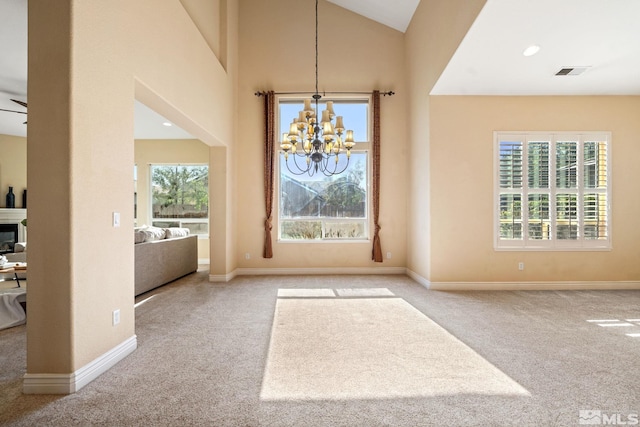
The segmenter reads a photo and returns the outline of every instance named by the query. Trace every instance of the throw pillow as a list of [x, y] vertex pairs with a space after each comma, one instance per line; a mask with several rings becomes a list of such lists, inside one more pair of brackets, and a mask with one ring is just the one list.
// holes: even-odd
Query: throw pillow
[[170, 228], [164, 228], [166, 236], [167, 239], [180, 237], [185, 237], [189, 235], [191, 231], [187, 228], [181, 228], [174, 227]]
[[146, 236], [144, 232], [144, 230], [136, 230], [134, 234], [134, 243], [136, 244], [145, 242]]
[[164, 239], [166, 235], [165, 230], [162, 228], [154, 227], [152, 226], [142, 230], [142, 234], [143, 232], [145, 236], [145, 242], [160, 240]]

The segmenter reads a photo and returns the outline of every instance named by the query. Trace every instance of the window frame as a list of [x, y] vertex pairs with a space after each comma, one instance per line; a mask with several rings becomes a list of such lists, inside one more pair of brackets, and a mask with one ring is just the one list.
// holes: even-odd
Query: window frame
[[[607, 251], [612, 249], [612, 148], [611, 132], [603, 131], [586, 132], [582, 131], [571, 132], [513, 131], [494, 131], [493, 164], [494, 162], [493, 232], [494, 250], [499, 251]], [[522, 188], [520, 189], [522, 217], [522, 239], [503, 239], [500, 235], [501, 229], [500, 206], [501, 194], [518, 193], [517, 189], [509, 190], [500, 188], [500, 143], [508, 141], [522, 142]], [[605, 159], [606, 163], [606, 186], [602, 188], [584, 188], [584, 148], [586, 142], [604, 142], [606, 147]], [[584, 203], [585, 195], [594, 193], [606, 195], [606, 215], [607, 237], [600, 239], [584, 239], [585, 212]], [[528, 143], [549, 141], [549, 188], [529, 188], [528, 159]], [[528, 197], [533, 194], [549, 194], [549, 217], [551, 237], [547, 240], [530, 238], [528, 226], [531, 218], [529, 218]], [[576, 155], [576, 188], [558, 188], [556, 180], [556, 146], [558, 142], [577, 142]], [[578, 239], [558, 239], [556, 233], [557, 227], [557, 198], [559, 194], [577, 195]]]
[[[280, 130], [280, 104], [288, 102], [298, 102], [302, 104], [308, 95], [288, 95], [276, 95], [275, 104], [275, 123], [277, 123], [274, 148], [275, 152], [274, 175], [274, 195], [275, 199], [273, 204], [274, 216], [277, 220], [276, 229], [276, 242], [287, 244], [305, 244], [309, 243], [322, 244], [340, 243], [341, 244], [370, 242], [373, 234], [372, 213], [372, 202], [371, 187], [372, 183], [371, 138], [373, 129], [372, 95], [344, 96], [323, 96], [321, 102], [333, 101], [334, 105], [347, 102], [367, 104], [367, 131], [366, 140], [356, 139], [356, 147], [351, 150], [352, 154], [366, 154], [366, 205], [364, 218], [353, 218], [354, 221], [364, 221], [366, 237], [348, 238], [327, 238], [323, 237], [316, 239], [287, 239], [282, 237], [281, 198], [281, 168], [287, 168], [282, 162], [280, 145], [282, 133], [289, 130]], [[296, 222], [321, 221], [321, 233], [324, 234], [325, 224], [340, 222], [350, 218], [313, 217], [302, 217], [298, 218], [287, 218], [283, 220]], [[349, 128], [348, 118], [345, 117], [345, 125]]]
[[184, 224], [188, 224], [207, 223], [207, 233], [192, 233], [200, 239], [205, 239], [209, 238], [211, 224], [210, 223], [210, 188], [208, 184], [207, 189], [207, 218], [155, 218], [153, 208], [153, 168], [157, 166], [206, 166], [207, 170], [208, 178], [210, 178], [210, 165], [207, 163], [149, 163], [148, 172], [149, 176], [148, 181], [149, 190], [148, 204], [150, 223], [155, 226], [156, 223], [165, 222], [178, 223], [178, 227], [184, 227]]

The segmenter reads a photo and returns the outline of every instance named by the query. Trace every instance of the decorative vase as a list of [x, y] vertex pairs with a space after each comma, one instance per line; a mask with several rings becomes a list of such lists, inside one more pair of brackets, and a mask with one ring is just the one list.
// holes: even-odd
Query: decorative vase
[[25, 209], [27, 208], [27, 191], [25, 188], [22, 195], [22, 208]]
[[9, 186], [9, 191], [6, 196], [6, 208], [15, 208], [15, 196], [13, 192], [13, 187]]

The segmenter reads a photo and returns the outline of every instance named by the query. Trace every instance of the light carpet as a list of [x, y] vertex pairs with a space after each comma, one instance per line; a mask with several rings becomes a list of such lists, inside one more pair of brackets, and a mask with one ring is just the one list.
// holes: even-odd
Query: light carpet
[[[527, 391], [471, 349], [401, 298], [326, 298], [281, 298], [277, 301], [261, 396], [264, 400], [297, 399], [384, 399], [390, 398], [469, 394], [504, 395], [528, 395]], [[343, 290], [342, 295], [354, 295], [353, 290]], [[304, 290], [301, 295], [310, 295], [310, 290]], [[380, 293], [378, 289], [370, 289], [370, 293]]]
[[[22, 380], [26, 367], [26, 329], [24, 325], [0, 331], [0, 426], [231, 426], [577, 426], [580, 420], [630, 420], [640, 412], [640, 291], [430, 292], [405, 276], [334, 276], [240, 277], [223, 284], [209, 283], [207, 271], [193, 274], [136, 299], [136, 331], [139, 346], [136, 351], [75, 394], [67, 396], [22, 395]], [[330, 360], [330, 364], [312, 370], [304, 365], [316, 363], [313, 358]], [[335, 383], [334, 394], [325, 383]], [[402, 381], [386, 372], [395, 371]], [[360, 388], [347, 384], [358, 380]], [[369, 376], [361, 367], [368, 364]], [[439, 387], [427, 383], [440, 381]]]
[[17, 286], [17, 282], [13, 278], [13, 273], [0, 274], [2, 280], [0, 280], [0, 330], [13, 327], [26, 323], [26, 315], [21, 303], [26, 301], [26, 278], [20, 279], [20, 287]]

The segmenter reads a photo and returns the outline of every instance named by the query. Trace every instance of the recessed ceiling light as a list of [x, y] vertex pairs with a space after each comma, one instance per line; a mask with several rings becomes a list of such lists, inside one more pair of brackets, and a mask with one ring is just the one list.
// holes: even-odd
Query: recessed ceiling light
[[171, 123], [167, 122], [163, 122], [163, 125], [169, 127], [173, 126], [172, 125]]
[[532, 45], [528, 47], [523, 51], [523, 55], [527, 57], [535, 55], [540, 50], [540, 46], [536, 45]]

